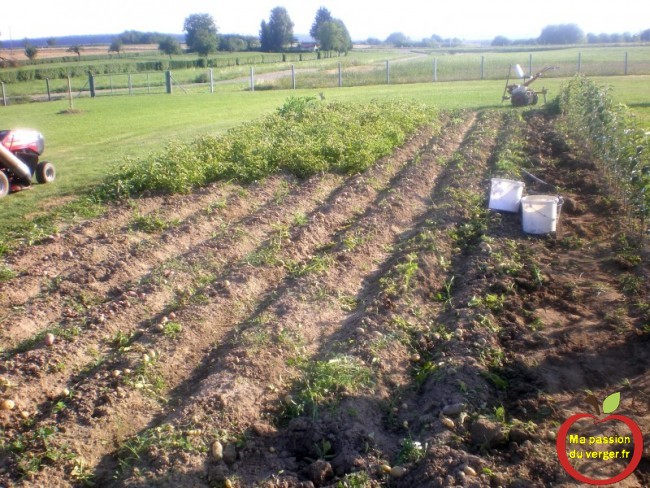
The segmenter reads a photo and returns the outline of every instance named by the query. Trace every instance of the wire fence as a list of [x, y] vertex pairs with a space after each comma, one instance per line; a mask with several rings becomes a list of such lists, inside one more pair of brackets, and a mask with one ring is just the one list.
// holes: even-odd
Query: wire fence
[[87, 78], [48, 79], [33, 81], [29, 87], [16, 83], [2, 83], [2, 101], [4, 105], [32, 101], [46, 101], [72, 97], [87, 97], [173, 93], [213, 93], [219, 91], [254, 91], [278, 89], [318, 89], [375, 85], [484, 80], [513, 79], [517, 76], [513, 67], [518, 63], [528, 77], [547, 65], [557, 68], [544, 73], [544, 77], [570, 77], [577, 73], [593, 76], [617, 76], [650, 74], [650, 59], [645, 51], [617, 52], [615, 57], [589, 52], [565, 53], [552, 51], [533, 54], [517, 53], [494, 55], [446, 55], [437, 57], [422, 53], [414, 53], [410, 57], [366, 64], [358, 64], [352, 60], [339, 61], [325, 60], [319, 64], [309, 63], [304, 66], [284, 63], [244, 66], [233, 69], [212, 68], [104, 74], [88, 74]]

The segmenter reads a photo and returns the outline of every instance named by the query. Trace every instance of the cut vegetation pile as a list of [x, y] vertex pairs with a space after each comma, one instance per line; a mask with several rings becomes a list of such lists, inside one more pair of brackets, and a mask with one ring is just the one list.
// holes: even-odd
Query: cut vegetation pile
[[[125, 165], [97, 194], [103, 198], [149, 193], [111, 206], [104, 215], [7, 256], [0, 287], [2, 308], [0, 382], [0, 485], [353, 487], [484, 486], [525, 487], [574, 486], [555, 454], [555, 438], [561, 422], [590, 407], [580, 402], [587, 391], [601, 399], [618, 390], [622, 393], [621, 411], [650, 433], [649, 355], [650, 321], [648, 253], [634, 226], [619, 219], [620, 203], [609, 195], [606, 178], [594, 163], [575, 154], [558, 130], [558, 117], [538, 112], [439, 113], [404, 102], [355, 107], [291, 98], [277, 113], [218, 138], [172, 145], [158, 155]], [[539, 238], [523, 235], [517, 215], [487, 211], [486, 198], [491, 176], [516, 176], [522, 168], [560, 189], [565, 200], [557, 235]], [[638, 468], [621, 486], [648, 486], [650, 462], [647, 449]], [[612, 461], [606, 469], [622, 471], [621, 461]], [[549, 190], [530, 184], [529, 192]]]

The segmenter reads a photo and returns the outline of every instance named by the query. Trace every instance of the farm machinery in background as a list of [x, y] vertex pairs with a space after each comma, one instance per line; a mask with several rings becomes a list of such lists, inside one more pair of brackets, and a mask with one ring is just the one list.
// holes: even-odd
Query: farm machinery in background
[[534, 90], [528, 87], [546, 72], [550, 70], [560, 69], [558, 67], [550, 66], [544, 68], [533, 76], [524, 81], [525, 75], [520, 65], [516, 64], [514, 68], [517, 75], [523, 82], [520, 84], [510, 84], [510, 80], [513, 66], [510, 65], [508, 76], [502, 97], [502, 101], [509, 99], [514, 107], [537, 105], [540, 93], [544, 98], [544, 104], [546, 100], [547, 89], [543, 87], [541, 91]]
[[44, 150], [44, 137], [39, 131], [22, 129], [20, 130], [0, 130], [0, 198], [5, 196], [11, 191], [19, 191], [30, 187], [34, 176], [38, 183], [48, 183], [54, 181], [56, 174], [54, 166], [48, 161], [38, 161]]

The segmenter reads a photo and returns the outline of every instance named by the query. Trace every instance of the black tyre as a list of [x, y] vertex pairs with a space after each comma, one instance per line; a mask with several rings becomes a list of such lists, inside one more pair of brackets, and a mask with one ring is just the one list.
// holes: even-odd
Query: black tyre
[[46, 161], [41, 161], [43, 162], [39, 162], [36, 168], [36, 178], [38, 183], [49, 183], [55, 180], [56, 172], [53, 164]]
[[520, 92], [513, 93], [511, 97], [511, 102], [513, 106], [517, 107], [526, 106], [528, 103], [528, 99], [525, 92], [518, 91]]
[[4, 172], [0, 171], [0, 198], [5, 197], [9, 192], [10, 187], [8, 179]]
[[539, 102], [538, 101], [539, 98], [537, 93], [533, 92], [531, 104], [534, 105], [535, 105]]

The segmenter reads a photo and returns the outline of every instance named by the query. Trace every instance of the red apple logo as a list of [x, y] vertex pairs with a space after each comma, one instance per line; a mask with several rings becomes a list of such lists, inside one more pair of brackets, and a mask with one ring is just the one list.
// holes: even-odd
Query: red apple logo
[[[637, 467], [641, 459], [643, 451], [643, 440], [642, 433], [638, 425], [631, 418], [621, 415], [610, 415], [602, 419], [588, 413], [578, 413], [567, 419], [561, 426], [557, 436], [556, 447], [559, 461], [568, 474], [578, 481], [593, 485], [604, 485], [616, 483], [628, 477]], [[569, 430], [575, 422], [587, 418], [594, 418], [594, 425], [614, 421], [622, 422], [631, 430], [634, 450], [629, 463], [623, 471], [613, 477], [605, 479], [596, 479], [588, 477], [576, 470], [570, 462], [567, 450], [567, 436], [572, 444], [594, 444], [590, 441], [595, 437], [588, 438], [576, 435], [569, 436]], [[603, 403], [603, 413], [608, 414], [614, 412], [620, 404], [620, 393], [618, 392], [607, 397]], [[602, 459], [603, 454], [611, 459], [617, 458], [628, 459], [631, 452], [624, 449], [620, 451], [615, 451], [607, 454], [600, 451], [593, 451], [591, 456], [587, 453], [587, 457]], [[591, 395], [584, 400], [595, 406], [597, 412], [600, 413], [597, 399]], [[608, 437], [609, 442], [613, 439], [615, 444], [620, 437]]]

